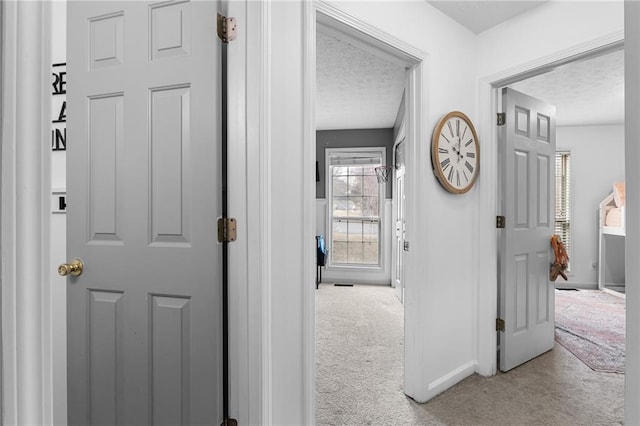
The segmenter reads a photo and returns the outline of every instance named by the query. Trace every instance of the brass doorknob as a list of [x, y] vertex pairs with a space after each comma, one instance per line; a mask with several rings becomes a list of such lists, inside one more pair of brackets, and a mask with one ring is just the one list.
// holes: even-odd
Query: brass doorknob
[[74, 259], [71, 263], [59, 264], [58, 271], [59, 275], [64, 276], [70, 275], [74, 276], [78, 276], [82, 274], [83, 270], [83, 265], [82, 261], [78, 259]]

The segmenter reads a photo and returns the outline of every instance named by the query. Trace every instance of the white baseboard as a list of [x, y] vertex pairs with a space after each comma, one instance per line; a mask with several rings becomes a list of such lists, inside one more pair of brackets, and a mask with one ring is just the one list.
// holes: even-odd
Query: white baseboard
[[410, 395], [417, 403], [424, 403], [428, 401], [471, 375], [474, 374], [477, 369], [478, 363], [475, 361], [469, 361], [432, 382], [428, 386], [428, 391], [424, 398], [417, 398], [414, 396]]

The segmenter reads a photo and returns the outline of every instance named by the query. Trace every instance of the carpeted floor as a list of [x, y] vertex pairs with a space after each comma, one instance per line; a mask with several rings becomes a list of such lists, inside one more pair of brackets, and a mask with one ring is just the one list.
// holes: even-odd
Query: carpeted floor
[[318, 425], [607, 425], [623, 423], [624, 375], [592, 371], [559, 344], [553, 350], [509, 372], [488, 378], [473, 375], [425, 404], [418, 404], [403, 394], [403, 310], [390, 287], [365, 286], [343, 287], [322, 284], [316, 294], [316, 420]]
[[625, 299], [605, 292], [592, 290], [568, 291], [556, 290], [556, 341], [562, 345], [592, 369], [598, 371], [624, 373], [625, 369]]

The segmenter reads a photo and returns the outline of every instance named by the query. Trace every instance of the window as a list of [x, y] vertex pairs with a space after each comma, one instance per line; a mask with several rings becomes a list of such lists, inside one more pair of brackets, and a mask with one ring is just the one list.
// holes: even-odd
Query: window
[[571, 258], [572, 254], [571, 252], [570, 199], [570, 191], [571, 187], [570, 176], [570, 152], [566, 151], [558, 151], [556, 154], [556, 166], [555, 183], [556, 187], [555, 204], [555, 234], [559, 236], [565, 247], [570, 260], [568, 270], [570, 271]]
[[380, 150], [355, 151], [337, 150], [329, 150], [328, 155], [329, 173], [327, 173], [330, 198], [330, 230], [331, 240], [330, 265], [345, 266], [376, 267], [380, 266], [381, 202], [384, 197], [384, 186], [378, 183], [374, 168], [382, 164], [384, 159], [384, 151]]

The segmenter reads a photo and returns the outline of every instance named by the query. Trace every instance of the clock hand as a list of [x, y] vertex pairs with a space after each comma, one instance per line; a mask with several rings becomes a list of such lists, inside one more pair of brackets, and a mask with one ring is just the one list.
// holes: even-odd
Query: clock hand
[[462, 158], [461, 147], [462, 149], [462, 144], [460, 139], [458, 139], [457, 146], [458, 144], [458, 148], [456, 148], [455, 144], [452, 144], [452, 147], [455, 152], [457, 155], [457, 160], [458, 164], [461, 160]]
[[457, 156], [457, 162], [460, 162], [460, 154], [458, 150], [457, 150], [455, 146], [452, 147]]

